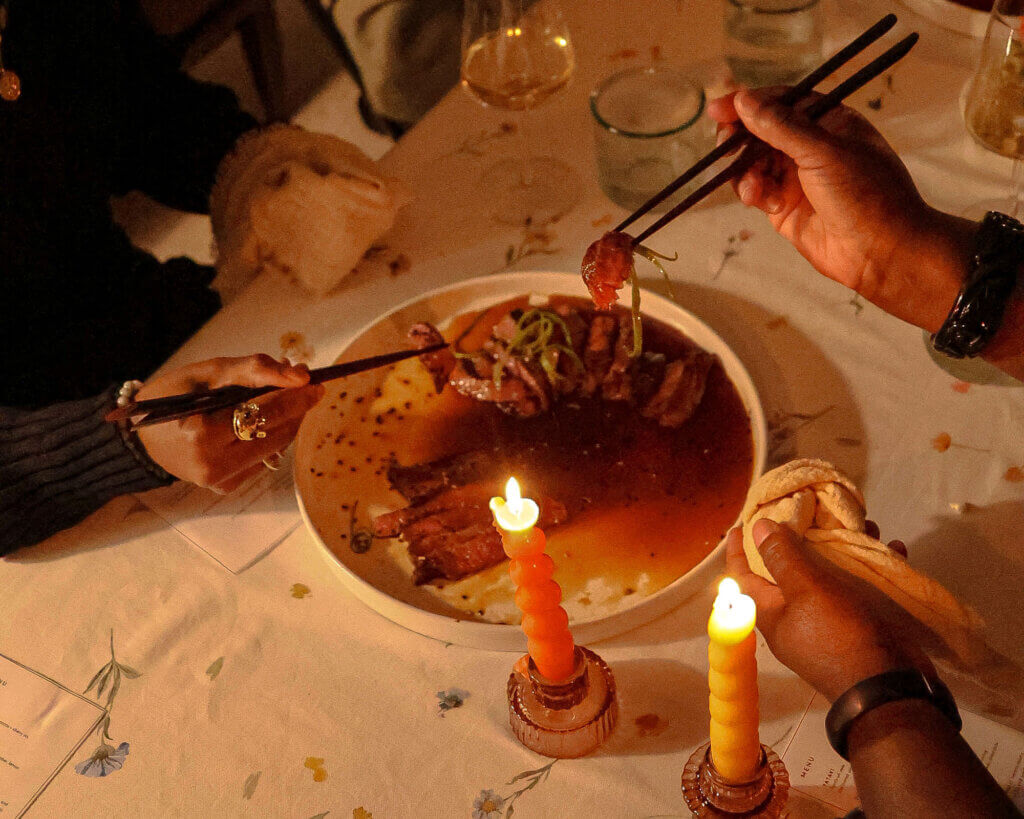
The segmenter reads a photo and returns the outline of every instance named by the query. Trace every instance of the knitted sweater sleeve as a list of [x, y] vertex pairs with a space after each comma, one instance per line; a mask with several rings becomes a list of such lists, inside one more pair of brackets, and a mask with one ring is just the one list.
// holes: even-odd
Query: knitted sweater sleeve
[[78, 522], [116, 496], [145, 490], [171, 483], [173, 478], [149, 459], [139, 444], [116, 424], [105, 421], [103, 416], [114, 406], [114, 388], [98, 396], [29, 410], [0, 407], [0, 555], [40, 541]]

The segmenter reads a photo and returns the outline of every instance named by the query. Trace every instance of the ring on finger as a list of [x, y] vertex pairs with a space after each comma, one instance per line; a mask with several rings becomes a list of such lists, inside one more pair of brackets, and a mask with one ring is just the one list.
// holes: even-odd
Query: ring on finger
[[261, 414], [259, 405], [254, 402], [245, 402], [235, 408], [232, 417], [232, 427], [235, 435], [239, 440], [248, 442], [257, 439], [265, 438], [267, 433], [263, 429], [267, 422], [265, 417]]
[[272, 471], [277, 471], [281, 469], [283, 457], [281, 452], [275, 452], [263, 459], [263, 463], [266, 468]]

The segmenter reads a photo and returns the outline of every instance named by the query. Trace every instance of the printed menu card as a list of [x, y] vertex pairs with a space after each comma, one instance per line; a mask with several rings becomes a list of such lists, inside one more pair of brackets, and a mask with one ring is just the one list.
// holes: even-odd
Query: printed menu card
[[[828, 745], [824, 725], [829, 703], [817, 694], [809, 705], [782, 757], [786, 765], [793, 788], [844, 813], [857, 806], [858, 802], [851, 766]], [[962, 735], [996, 780], [1020, 809], [1024, 811], [1024, 734], [990, 720], [961, 709], [963, 724]]]
[[9, 658], [0, 653], [0, 817], [19, 817], [23, 815], [77, 749], [96, 728], [106, 713], [100, 705]]

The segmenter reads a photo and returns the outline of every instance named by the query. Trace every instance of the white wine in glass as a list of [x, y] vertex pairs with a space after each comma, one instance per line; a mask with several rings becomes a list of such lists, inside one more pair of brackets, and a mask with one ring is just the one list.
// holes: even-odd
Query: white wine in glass
[[968, 131], [983, 148], [1014, 160], [1011, 178], [1011, 194], [1003, 199], [977, 203], [964, 214], [978, 220], [989, 210], [1000, 211], [1019, 219], [1024, 217], [1024, 95], [1024, 0], [996, 0], [983, 44], [980, 62], [969, 91], [964, 115]]
[[[523, 0], [465, 0], [461, 77], [462, 85], [485, 105], [515, 111], [525, 111], [535, 108], [567, 85], [575, 69], [574, 50], [557, 4], [549, 0], [535, 5]], [[498, 219], [511, 224], [540, 223], [564, 214], [574, 204], [579, 186], [575, 171], [554, 158], [525, 156], [520, 160], [506, 159], [486, 170], [480, 181]]]
[[[966, 128], [977, 143], [987, 150], [1013, 160], [1009, 195], [1002, 198], [975, 202], [963, 211], [962, 216], [980, 222], [988, 211], [1000, 212], [1024, 220], [1024, 29], [1024, 0], [995, 0], [981, 52], [979, 64], [968, 91], [964, 113]], [[945, 371], [965, 382], [1019, 387], [1018, 382], [981, 358], [954, 359], [936, 351], [927, 332], [924, 338], [929, 355]]]

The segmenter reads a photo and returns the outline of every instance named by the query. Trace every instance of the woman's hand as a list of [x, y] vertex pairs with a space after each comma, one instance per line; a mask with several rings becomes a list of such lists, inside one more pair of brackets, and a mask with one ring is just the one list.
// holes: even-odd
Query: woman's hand
[[137, 393], [138, 400], [235, 385], [259, 387], [269, 385], [286, 388], [255, 399], [266, 420], [266, 437], [241, 442], [234, 434], [231, 409], [141, 428], [138, 435], [149, 456], [167, 472], [181, 479], [221, 493], [229, 492], [265, 467], [262, 461], [287, 447], [295, 436], [303, 416], [322, 396], [324, 387], [309, 384], [309, 369], [303, 365], [291, 365], [287, 360], [279, 362], [263, 354], [239, 358], [217, 358], [186, 366], [149, 381]]
[[852, 289], [895, 316], [934, 332], [945, 318], [961, 286], [967, 266], [975, 223], [936, 211], [923, 201], [903, 163], [877, 130], [858, 113], [841, 105], [814, 123], [801, 110], [777, 103], [783, 88], [738, 92], [710, 102], [708, 114], [720, 124], [721, 139], [731, 133], [737, 120], [775, 150], [733, 184], [742, 202], [766, 212], [773, 226], [822, 274]]
[[766, 565], [779, 584], [774, 585], [751, 572], [744, 554], [741, 530], [733, 529], [727, 537], [727, 560], [729, 573], [756, 602], [758, 626], [775, 656], [831, 701], [864, 678], [893, 669], [915, 667], [932, 673], [930, 662], [913, 647], [897, 644], [890, 630], [872, 616], [865, 599], [860, 599], [852, 588], [841, 582], [821, 557], [808, 549], [789, 527], [766, 520], [758, 520], [754, 525], [753, 538]]

